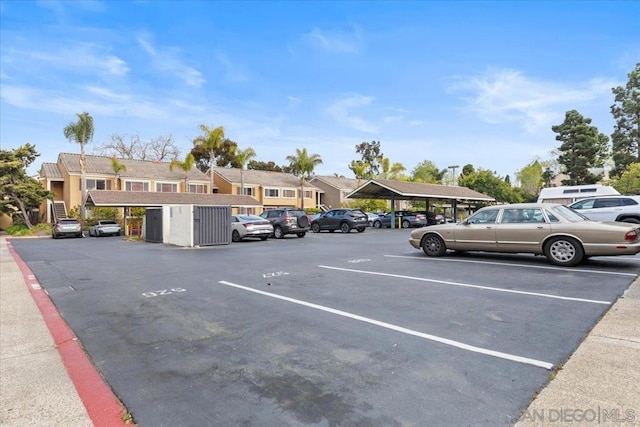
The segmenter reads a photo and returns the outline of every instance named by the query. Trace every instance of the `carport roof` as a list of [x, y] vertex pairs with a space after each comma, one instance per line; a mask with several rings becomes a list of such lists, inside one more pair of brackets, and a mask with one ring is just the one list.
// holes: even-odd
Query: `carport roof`
[[483, 201], [495, 202], [495, 199], [482, 193], [470, 189], [466, 187], [454, 186], [445, 186], [441, 185], [378, 179], [372, 179], [363, 184], [347, 195], [347, 198], [365, 199], [391, 199], [392, 197], [397, 200], [420, 200], [428, 198], [446, 200]]
[[100, 190], [88, 192], [86, 206], [92, 206], [129, 207], [157, 207], [165, 205], [187, 205], [246, 206], [262, 206], [257, 200], [250, 196], [241, 195], [219, 194], [179, 193], [143, 192], [117, 191]]

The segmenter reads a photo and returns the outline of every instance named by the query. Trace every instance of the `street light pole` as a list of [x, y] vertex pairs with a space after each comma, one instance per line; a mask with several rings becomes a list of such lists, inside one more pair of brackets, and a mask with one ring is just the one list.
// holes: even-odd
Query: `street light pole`
[[453, 177], [452, 183], [455, 187], [456, 185], [456, 177], [455, 172], [458, 167], [459, 169], [459, 165], [452, 165], [448, 166], [448, 169], [452, 169], [452, 173]]

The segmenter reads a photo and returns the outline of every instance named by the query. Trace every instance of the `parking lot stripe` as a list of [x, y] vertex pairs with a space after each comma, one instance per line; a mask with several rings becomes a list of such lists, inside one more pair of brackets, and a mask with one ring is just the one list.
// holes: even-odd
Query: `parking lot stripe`
[[471, 288], [524, 295], [580, 302], [609, 305], [613, 303], [606, 301], [561, 296], [541, 293], [500, 288], [493, 287], [440, 280], [394, 274], [369, 271], [319, 265], [318, 267], [322, 268], [355, 273], [375, 275], [396, 278], [427, 282], [452, 286], [466, 287]]
[[538, 360], [492, 350], [467, 344], [457, 341], [433, 335], [420, 332], [384, 322], [378, 321], [370, 318], [320, 305], [299, 300], [263, 291], [226, 281], [219, 281], [218, 283], [228, 286], [296, 304], [330, 313], [345, 317], [406, 334], [418, 337], [473, 352], [521, 363], [544, 368], [550, 370], [553, 368], [553, 364], [548, 362]]
[[389, 255], [384, 255], [385, 257], [411, 259], [425, 261], [455, 262], [464, 263], [470, 263], [494, 265], [509, 266], [514, 266], [526, 268], [544, 269], [560, 271], [564, 271], [581, 273], [617, 275], [637, 277], [639, 274], [597, 270], [593, 270], [545, 266], [523, 264], [476, 260], [454, 259], [430, 258], [411, 256]]

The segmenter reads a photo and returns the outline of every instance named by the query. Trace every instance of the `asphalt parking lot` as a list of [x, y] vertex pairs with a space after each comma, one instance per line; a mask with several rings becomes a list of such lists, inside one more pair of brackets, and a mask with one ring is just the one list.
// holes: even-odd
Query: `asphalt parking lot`
[[576, 268], [553, 267], [542, 256], [469, 254], [433, 259], [408, 246], [408, 230], [371, 230], [361, 233], [325, 233], [267, 241], [248, 241], [225, 246], [190, 249], [111, 238], [13, 240], [11, 245], [32, 270], [111, 387], [140, 425], [195, 425], [300, 426], [511, 425], [533, 397], [548, 381], [550, 375], [575, 349], [589, 330], [640, 273], [640, 257], [594, 258]]

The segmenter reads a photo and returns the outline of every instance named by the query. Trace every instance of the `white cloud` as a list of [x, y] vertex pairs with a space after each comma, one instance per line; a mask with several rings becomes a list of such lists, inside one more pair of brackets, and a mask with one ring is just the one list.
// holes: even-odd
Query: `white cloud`
[[347, 125], [353, 129], [369, 133], [377, 133], [377, 127], [363, 118], [352, 114], [352, 110], [368, 106], [373, 102], [374, 98], [367, 96], [355, 95], [340, 99], [331, 104], [327, 109], [327, 111], [334, 120]]
[[180, 52], [177, 48], [165, 47], [161, 49], [156, 48], [148, 38], [151, 37], [147, 34], [143, 34], [138, 36], [136, 40], [142, 48], [152, 59], [152, 63], [155, 68], [167, 74], [174, 75], [180, 79], [186, 84], [193, 87], [201, 87], [206, 81], [201, 72], [187, 65], [178, 57]]
[[315, 28], [304, 36], [312, 45], [324, 51], [334, 53], [353, 53], [358, 52], [363, 42], [363, 37], [362, 32], [357, 26], [353, 26], [349, 31], [332, 30], [323, 30]]
[[614, 86], [615, 82], [599, 79], [594, 79], [581, 83], [566, 84], [529, 78], [517, 70], [502, 69], [500, 70], [491, 70], [481, 76], [459, 77], [449, 88], [450, 92], [460, 92], [468, 94], [464, 98], [467, 102], [467, 107], [484, 121], [490, 123], [518, 122], [527, 131], [532, 132], [549, 126], [566, 110], [576, 108], [610, 93], [610, 89]]

